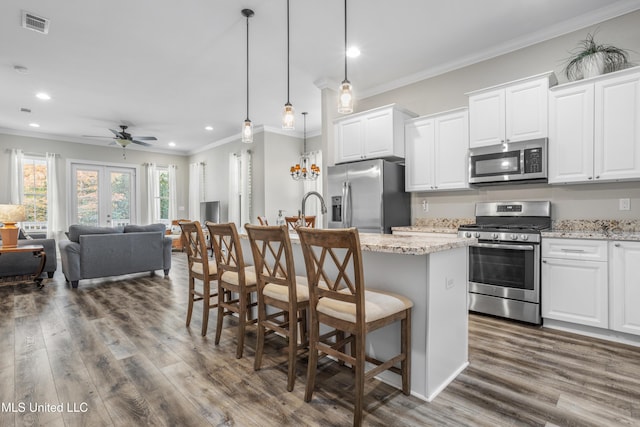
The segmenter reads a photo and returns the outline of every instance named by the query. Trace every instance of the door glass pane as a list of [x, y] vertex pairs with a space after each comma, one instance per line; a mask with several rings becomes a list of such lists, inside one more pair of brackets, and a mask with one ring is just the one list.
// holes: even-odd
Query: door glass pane
[[469, 255], [470, 259], [469, 277], [472, 282], [487, 284], [509, 288], [513, 288], [531, 290], [534, 288], [533, 273], [534, 259], [534, 252], [522, 250], [470, 247]]
[[111, 184], [111, 212], [112, 226], [116, 227], [117, 226], [126, 225], [131, 223], [130, 212], [131, 214], [131, 174], [127, 172], [111, 172], [110, 182]]
[[76, 223], [86, 225], [99, 226], [99, 217], [98, 213], [99, 205], [98, 180], [98, 171], [92, 170], [76, 170], [77, 214]]

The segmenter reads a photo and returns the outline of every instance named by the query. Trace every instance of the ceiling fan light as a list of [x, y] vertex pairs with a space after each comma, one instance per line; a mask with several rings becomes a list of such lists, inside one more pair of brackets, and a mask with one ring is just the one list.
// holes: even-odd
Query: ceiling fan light
[[130, 144], [132, 142], [128, 139], [116, 138], [116, 143], [123, 148], [124, 148]]
[[244, 122], [242, 130], [242, 142], [245, 143], [252, 143], [253, 141], [253, 126], [251, 120], [247, 119]]
[[338, 112], [342, 114], [348, 114], [353, 112], [353, 98], [352, 86], [348, 80], [344, 80], [340, 86], [338, 98]]
[[295, 121], [294, 108], [290, 103], [286, 103], [284, 107], [283, 115], [282, 120], [282, 129], [287, 130], [293, 130], [295, 125]]

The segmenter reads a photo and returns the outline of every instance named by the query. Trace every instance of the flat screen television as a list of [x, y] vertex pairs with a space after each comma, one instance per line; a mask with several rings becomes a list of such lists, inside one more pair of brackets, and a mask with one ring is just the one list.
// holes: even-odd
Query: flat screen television
[[207, 221], [218, 223], [220, 222], [220, 201], [209, 201], [207, 202], [200, 202], [200, 221], [202, 225]]

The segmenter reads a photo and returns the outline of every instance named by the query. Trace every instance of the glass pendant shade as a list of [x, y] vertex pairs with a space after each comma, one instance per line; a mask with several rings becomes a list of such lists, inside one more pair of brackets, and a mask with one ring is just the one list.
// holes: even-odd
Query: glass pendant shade
[[311, 162], [309, 154], [306, 151], [306, 118], [307, 112], [303, 112], [302, 114], [304, 118], [304, 129], [303, 152], [298, 163], [290, 167], [290, 174], [293, 179], [297, 181], [300, 180], [316, 180], [320, 175], [320, 168], [316, 164]]
[[245, 143], [252, 143], [253, 141], [253, 126], [251, 121], [247, 118], [244, 122], [242, 130], [242, 142]]
[[290, 130], [294, 130], [295, 121], [294, 108], [290, 103], [286, 103], [284, 107], [282, 121], [282, 129]]
[[338, 112], [344, 114], [348, 114], [353, 112], [353, 108], [354, 100], [353, 96], [352, 87], [348, 80], [344, 80], [340, 86], [338, 100]]

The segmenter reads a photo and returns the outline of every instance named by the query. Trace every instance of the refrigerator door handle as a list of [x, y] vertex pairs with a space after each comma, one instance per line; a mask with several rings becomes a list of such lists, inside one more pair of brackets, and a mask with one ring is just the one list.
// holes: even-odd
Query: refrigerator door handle
[[345, 228], [351, 227], [352, 221], [352, 210], [351, 191], [351, 187], [348, 181], [344, 183], [345, 187], [345, 214]]

